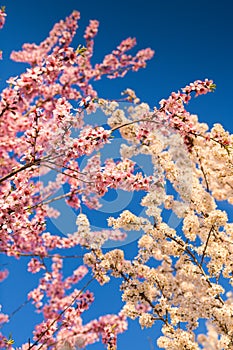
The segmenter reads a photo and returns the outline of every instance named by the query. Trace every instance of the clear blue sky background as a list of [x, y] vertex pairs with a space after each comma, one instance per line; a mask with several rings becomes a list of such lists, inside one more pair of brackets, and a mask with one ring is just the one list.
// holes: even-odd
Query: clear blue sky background
[[[141, 100], [149, 103], [152, 107], [157, 104], [160, 99], [168, 97], [171, 91], [175, 91], [194, 80], [208, 78], [213, 79], [217, 86], [216, 92], [192, 100], [188, 108], [192, 112], [199, 115], [200, 120], [206, 122], [211, 125], [216, 122], [222, 123], [224, 127], [232, 132], [233, 127], [232, 123], [233, 45], [233, 4], [231, 0], [214, 1], [202, 0], [193, 1], [175, 0], [146, 0], [142, 1], [136, 0], [100, 1], [59, 0], [55, 1], [49, 0], [32, 1], [28, 0], [2, 0], [0, 5], [6, 5], [7, 19], [5, 27], [0, 33], [0, 48], [3, 52], [4, 59], [0, 64], [0, 87], [4, 87], [6, 78], [20, 74], [24, 65], [15, 63], [9, 60], [10, 51], [20, 49], [23, 43], [28, 42], [38, 43], [46, 37], [54, 23], [70, 14], [73, 9], [79, 10], [81, 14], [80, 27], [74, 41], [74, 47], [83, 42], [82, 34], [90, 18], [100, 20], [100, 30], [95, 42], [95, 53], [94, 60], [99, 61], [125, 38], [131, 36], [136, 36], [138, 44], [137, 49], [150, 47], [156, 51], [155, 57], [148, 64], [147, 68], [136, 73], [130, 73], [123, 79], [97, 82], [96, 87], [102, 96], [109, 98], [118, 98], [121, 91], [128, 87], [134, 88]], [[34, 282], [30, 275], [24, 275], [18, 263], [11, 261], [9, 267], [13, 270], [9, 278], [1, 286], [1, 304], [8, 303], [4, 311], [12, 311], [25, 300], [26, 292]], [[150, 338], [155, 348], [155, 339], [158, 333], [156, 327], [141, 333], [136, 322], [129, 324], [129, 332], [119, 337], [119, 349], [151, 350]], [[94, 311], [88, 311], [86, 319], [110, 312], [117, 312], [121, 304], [120, 297], [114, 288], [118, 288], [117, 280], [113, 285], [104, 287], [98, 294], [98, 303], [93, 307]], [[33, 320], [29, 312], [33, 310], [27, 305], [25, 311], [20, 311], [13, 317], [11, 326], [5, 329], [12, 332], [17, 344], [26, 341], [31, 334]], [[128, 252], [135, 250], [135, 241], [128, 246]], [[102, 345], [93, 345], [91, 349], [102, 349]], [[2, 258], [2, 263], [7, 262]]]

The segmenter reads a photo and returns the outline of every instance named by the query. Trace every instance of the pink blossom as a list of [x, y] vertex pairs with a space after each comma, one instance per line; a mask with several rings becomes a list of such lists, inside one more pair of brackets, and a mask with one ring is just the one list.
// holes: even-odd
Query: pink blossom
[[0, 282], [1, 282], [8, 277], [9, 271], [5, 269], [5, 270], [0, 271]]
[[96, 35], [98, 31], [99, 22], [96, 20], [90, 20], [89, 26], [87, 27], [85, 31], [84, 38], [87, 40], [93, 39]]
[[0, 8], [0, 29], [3, 28], [3, 27], [5, 23], [6, 15], [4, 7]]
[[0, 324], [1, 324], [5, 323], [9, 321], [9, 319], [8, 315], [1, 313], [0, 314]]
[[28, 264], [28, 271], [32, 273], [36, 273], [40, 271], [41, 269], [45, 269], [44, 265], [37, 259], [33, 258]]

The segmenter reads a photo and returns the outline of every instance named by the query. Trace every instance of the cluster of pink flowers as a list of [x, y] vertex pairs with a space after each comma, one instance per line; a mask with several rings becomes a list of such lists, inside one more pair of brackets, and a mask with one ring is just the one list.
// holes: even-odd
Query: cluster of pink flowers
[[[65, 197], [68, 205], [78, 208], [84, 203], [88, 203], [88, 193], [96, 195], [99, 184], [93, 186], [93, 177], [80, 171], [77, 159], [84, 155], [89, 155], [109, 143], [112, 132], [101, 127], [83, 126], [83, 113], [72, 114], [71, 100], [79, 101], [83, 97], [97, 98], [97, 93], [89, 82], [106, 74], [112, 74], [116, 77], [125, 74], [129, 69], [136, 70], [145, 65], [147, 60], [153, 56], [153, 51], [148, 49], [134, 56], [126, 56], [124, 52], [136, 45], [127, 45], [128, 39], [118, 46], [117, 63], [114, 67], [107, 54], [102, 63], [93, 67], [90, 61], [93, 53], [93, 40], [98, 30], [98, 21], [91, 21], [85, 32], [86, 47], [75, 49], [69, 46], [78, 26], [79, 12], [74, 11], [70, 16], [56, 24], [50, 33], [48, 38], [40, 44], [24, 44], [21, 52], [12, 52], [11, 57], [15, 61], [28, 63], [32, 66], [18, 77], [11, 77], [8, 81], [9, 86], [2, 91], [0, 103], [0, 128], [2, 137], [0, 149], [1, 165], [0, 179], [1, 207], [0, 221], [1, 235], [0, 250], [6, 254], [18, 258], [22, 255], [33, 256], [28, 265], [28, 271], [34, 274], [43, 273], [37, 288], [30, 292], [28, 296], [38, 311], [43, 313], [44, 321], [35, 327], [34, 336], [35, 343], [44, 348], [55, 343], [62, 348], [66, 342], [65, 338], [71, 339], [71, 346], [90, 344], [98, 340], [100, 336], [105, 344], [116, 343], [116, 335], [127, 329], [126, 316], [109, 315], [79, 328], [82, 314], [93, 301], [93, 294], [87, 291], [77, 291], [74, 287], [87, 273], [86, 267], [80, 266], [67, 278], [63, 280], [62, 259], [54, 256], [50, 273], [44, 261], [44, 257], [48, 257], [51, 250], [58, 249], [68, 249], [80, 243], [74, 235], [64, 237], [46, 232], [46, 217], [56, 217], [60, 214], [46, 203], [46, 199], [55, 193], [63, 183], [68, 183], [70, 187], [69, 196]], [[128, 170], [118, 169], [119, 176], [130, 177], [131, 187], [146, 188], [146, 180]], [[50, 169], [63, 170], [54, 181], [45, 186], [41, 182], [34, 180], [40, 175], [46, 174]], [[96, 233], [97, 238], [121, 240], [126, 236], [124, 232], [105, 229], [104, 233]], [[116, 188], [114, 173], [105, 173], [102, 188], [110, 184]], [[71, 134], [71, 126], [80, 129], [79, 138], [74, 138]], [[6, 13], [1, 8], [0, 15], [0, 27], [4, 25]], [[94, 108], [92, 103], [88, 103], [85, 107], [89, 112]], [[7, 277], [7, 271], [1, 271], [1, 280]], [[3, 323], [8, 321], [7, 315], [1, 318]], [[0, 347], [6, 347], [3, 336]], [[98, 208], [98, 201], [91, 204]], [[104, 171], [99, 166], [98, 174]], [[27, 344], [23, 344], [22, 349], [27, 348]], [[71, 293], [66, 292], [71, 288]]]
[[109, 138], [111, 134], [111, 130], [106, 130], [102, 127], [98, 127], [94, 128], [90, 126], [85, 128], [80, 132], [80, 136], [79, 139], [75, 140], [72, 146], [73, 151], [78, 153], [79, 156], [86, 154], [91, 154], [94, 150], [98, 150], [100, 148], [105, 144], [110, 142]]
[[135, 57], [126, 54], [127, 51], [133, 48], [136, 44], [136, 38], [128, 38], [121, 43], [117, 48], [117, 50], [113, 50], [112, 54], [107, 55], [104, 59], [102, 64], [95, 65], [95, 69], [97, 74], [96, 79], [100, 78], [102, 74], [107, 74], [108, 78], [124, 77], [127, 72], [131, 69], [135, 71], [146, 66], [146, 61], [152, 58], [154, 54], [154, 51], [148, 48], [148, 49], [141, 50], [137, 53]]
[[193, 123], [190, 113], [185, 110], [184, 104], [186, 104], [190, 101], [191, 97], [191, 93], [194, 92], [196, 97], [203, 94], [214, 91], [215, 85], [212, 80], [205, 79], [204, 81], [198, 80], [188, 85], [180, 91], [171, 94], [168, 99], [162, 99], [160, 102], [160, 108], [158, 112], [156, 112], [161, 120], [166, 123], [166, 125], [178, 131], [184, 140], [189, 150], [192, 148], [193, 142], [193, 137], [197, 132]]
[[6, 15], [4, 7], [1, 7], [0, 10], [0, 29], [2, 29], [5, 23]]
[[9, 272], [7, 271], [9, 270], [3, 270], [1, 271], [0, 272], [0, 282], [1, 282], [6, 278], [7, 278]]

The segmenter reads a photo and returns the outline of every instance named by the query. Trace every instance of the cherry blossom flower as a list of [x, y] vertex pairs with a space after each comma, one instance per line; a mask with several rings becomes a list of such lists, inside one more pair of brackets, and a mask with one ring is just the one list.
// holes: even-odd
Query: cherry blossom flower
[[3, 5], [0, 9], [0, 29], [2, 29], [5, 23], [6, 15], [5, 11], [5, 7]]

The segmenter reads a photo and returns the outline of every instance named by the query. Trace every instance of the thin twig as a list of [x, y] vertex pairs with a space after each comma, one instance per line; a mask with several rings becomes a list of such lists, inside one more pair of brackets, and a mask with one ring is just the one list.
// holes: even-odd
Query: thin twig
[[200, 264], [201, 264], [202, 267], [202, 265], [204, 260], [205, 254], [207, 248], [211, 233], [214, 227], [214, 223], [211, 227], [209, 232], [207, 238], [203, 252]]
[[45, 166], [51, 169], [52, 170], [53, 170], [64, 175], [72, 178], [82, 182], [85, 183], [89, 183], [87, 184], [95, 183], [92, 181], [86, 181], [82, 179], [76, 177], [72, 175], [66, 173], [61, 170], [58, 169], [46, 164], [45, 162], [44, 165]]
[[18, 307], [10, 314], [9, 314], [8, 318], [9, 316], [9, 320], [11, 318], [19, 311], [31, 301], [29, 300], [27, 300]]
[[56, 254], [51, 254], [43, 255], [43, 256], [40, 254], [36, 254], [30, 253], [32, 254], [28, 253], [29, 254], [25, 253], [21, 253], [17, 256], [24, 257], [37, 257], [45, 259], [48, 258], [52, 258], [56, 257], [62, 259], [66, 259], [75, 258], [73, 259], [79, 258], [81, 259], [85, 256], [79, 255], [62, 255], [55, 253]]
[[[39, 342], [43, 337], [51, 328], [61, 317], [68, 309], [68, 308], [72, 306], [72, 305], [77, 299], [81, 294], [94, 279], [94, 278], [95, 277], [91, 278], [79, 292], [72, 300], [59, 314], [50, 324], [40, 335], [36, 341], [31, 345], [29, 346], [27, 350], [31, 350], [34, 346], [37, 346]], [[36, 349], [39, 350], [43, 348], [43, 347], [46, 343], [46, 341], [45, 341]], [[53, 336], [57, 329], [55, 329], [50, 336]]]
[[198, 150], [194, 150], [196, 151], [196, 156], [197, 156], [199, 161], [200, 167], [201, 170], [206, 184], [206, 188], [208, 193], [210, 192], [209, 187], [209, 186], [208, 182], [207, 177], [202, 164], [201, 159], [197, 151]]
[[87, 173], [83, 173], [77, 170], [66, 166], [62, 164], [57, 164], [53, 162], [48, 160], [47, 162], [48, 162], [54, 165], [59, 167], [64, 168], [67, 170], [69, 170], [77, 173], [83, 175], [87, 175]]
[[[167, 237], [174, 241], [182, 247], [185, 252], [191, 257], [194, 262], [198, 267], [200, 269], [201, 273], [205, 278], [205, 279], [209, 286], [210, 287], [212, 288], [212, 285], [204, 270], [202, 266], [198, 261], [194, 254], [192, 252], [182, 241], [178, 241], [175, 237], [169, 236], [171, 235], [166, 234], [166, 238]], [[224, 301], [223, 300], [220, 296], [221, 295], [217, 295], [216, 298], [220, 301], [222, 305], [224, 305]]]
[[21, 167], [14, 170], [1, 178], [0, 179], [0, 183], [1, 183], [13, 176], [20, 172], [29, 168], [35, 165], [39, 165], [41, 161], [41, 159], [37, 159], [39, 160], [36, 160], [32, 162], [28, 163]]
[[80, 189], [76, 189], [78, 190], [68, 192], [68, 193], [49, 199], [51, 200], [44, 201], [45, 199], [38, 203], [32, 206], [28, 207], [28, 210], [35, 208], [39, 206], [46, 205], [55, 201], [58, 200], [71, 196], [73, 194], [79, 193], [80, 191]]

